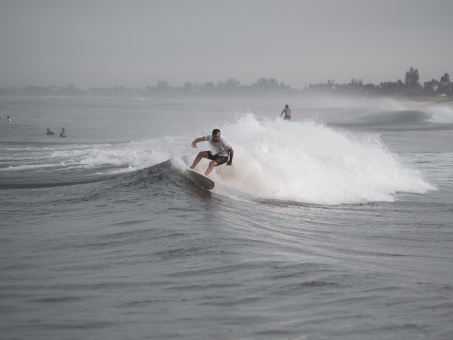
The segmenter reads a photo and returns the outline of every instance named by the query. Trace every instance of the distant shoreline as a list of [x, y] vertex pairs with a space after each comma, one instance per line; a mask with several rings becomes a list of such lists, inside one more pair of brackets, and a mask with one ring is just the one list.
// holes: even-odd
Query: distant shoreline
[[453, 103], [453, 95], [442, 96], [438, 95], [401, 95], [358, 93], [352, 93], [325, 91], [301, 90], [273, 91], [239, 92], [215, 92], [211, 93], [189, 92], [191, 93], [175, 90], [162, 93], [150, 93], [142, 90], [138, 92], [110, 92], [106, 91], [102, 93], [91, 93], [87, 91], [81, 91], [77, 93], [64, 93], [60, 92], [46, 93], [22, 93], [18, 92], [12, 93], [0, 93], [0, 98], [14, 97], [18, 97], [22, 96], [27, 97], [46, 98], [106, 98], [138, 98], [142, 99], [149, 98], [173, 98], [177, 97], [190, 98], [260, 98], [261, 96], [277, 98], [296, 98], [302, 96], [306, 98], [308, 96], [322, 96], [368, 98], [392, 98], [398, 100], [403, 100], [416, 102], [449, 103]]

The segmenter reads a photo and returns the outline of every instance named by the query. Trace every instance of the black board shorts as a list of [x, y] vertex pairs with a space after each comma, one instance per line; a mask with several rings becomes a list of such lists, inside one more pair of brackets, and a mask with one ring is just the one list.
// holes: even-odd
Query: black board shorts
[[228, 157], [223, 156], [219, 156], [213, 155], [212, 154], [209, 150], [208, 153], [208, 157], [210, 160], [214, 160], [217, 164], [218, 165], [220, 165], [226, 163], [228, 161]]
[[291, 116], [289, 115], [285, 115], [283, 119], [286, 120], [291, 120]]

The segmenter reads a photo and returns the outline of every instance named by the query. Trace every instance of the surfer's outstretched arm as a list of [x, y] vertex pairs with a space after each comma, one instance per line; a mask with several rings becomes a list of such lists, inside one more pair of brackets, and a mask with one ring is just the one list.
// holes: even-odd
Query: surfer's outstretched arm
[[193, 141], [191, 145], [192, 145], [192, 148], [196, 148], [196, 143], [203, 141], [206, 141], [206, 138], [204, 137], [201, 137], [197, 138]]

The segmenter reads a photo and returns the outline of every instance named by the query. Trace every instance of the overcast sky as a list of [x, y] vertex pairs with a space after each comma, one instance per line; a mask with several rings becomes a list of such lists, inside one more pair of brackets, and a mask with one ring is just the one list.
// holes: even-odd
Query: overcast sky
[[172, 86], [179, 86], [188, 81], [195, 83], [216, 82], [232, 78], [250, 86], [260, 77], [273, 78], [295, 88], [303, 88], [306, 84], [325, 82], [330, 79], [340, 83], [350, 82], [351, 77], [377, 84], [383, 81], [404, 80], [404, 74], [411, 66], [419, 70], [421, 82], [440, 78], [445, 72], [453, 76], [453, 0], [195, 0], [0, 0], [0, 87], [34, 85], [53, 86], [66, 86], [73, 84], [82, 89], [103, 86], [147, 87], [155, 86], [158, 81], [165, 80]]

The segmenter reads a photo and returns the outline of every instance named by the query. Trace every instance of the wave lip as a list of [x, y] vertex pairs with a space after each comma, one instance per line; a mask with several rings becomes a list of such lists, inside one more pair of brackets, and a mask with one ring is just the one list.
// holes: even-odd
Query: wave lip
[[404, 125], [423, 124], [427, 123], [431, 116], [430, 114], [420, 111], [401, 110], [403, 111], [389, 112], [381, 112], [370, 115], [363, 118], [367, 123], [375, 125], [375, 124], [384, 125]]
[[366, 115], [362, 117], [351, 119], [348, 121], [334, 124], [338, 126], [351, 127], [358, 127], [371, 130], [396, 131], [430, 130], [446, 130], [453, 129], [453, 113], [447, 108], [432, 108], [425, 111], [413, 110], [383, 111]]

